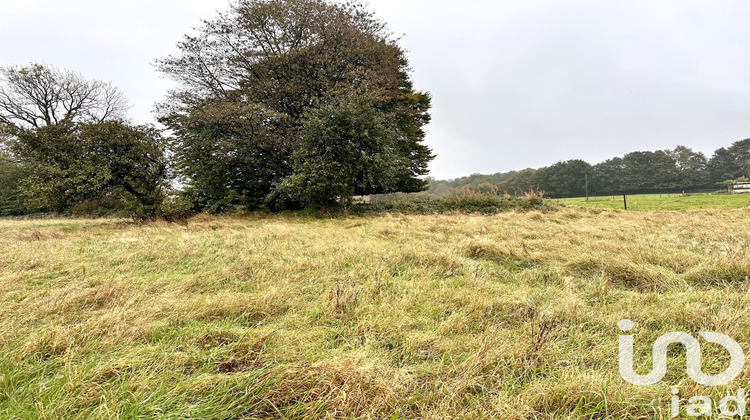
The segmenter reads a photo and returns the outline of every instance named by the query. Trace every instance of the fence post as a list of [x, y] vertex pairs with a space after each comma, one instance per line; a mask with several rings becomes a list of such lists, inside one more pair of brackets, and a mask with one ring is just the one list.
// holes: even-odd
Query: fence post
[[625, 211], [629, 210], [628, 209], [627, 202], [627, 198], [625, 194], [623, 195], [624, 207]]

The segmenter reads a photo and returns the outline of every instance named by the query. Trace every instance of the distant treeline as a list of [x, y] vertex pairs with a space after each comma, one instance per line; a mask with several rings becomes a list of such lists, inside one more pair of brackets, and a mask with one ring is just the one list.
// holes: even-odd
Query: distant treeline
[[562, 161], [547, 167], [487, 175], [476, 174], [452, 180], [430, 180], [430, 193], [441, 196], [459, 189], [472, 189], [478, 192], [520, 194], [531, 190], [544, 192], [546, 196], [554, 198], [585, 196], [588, 178], [588, 194], [595, 195], [650, 193], [677, 191], [719, 190], [725, 181], [750, 176], [750, 138], [736, 142], [729, 147], [716, 150], [710, 159], [704, 154], [683, 146], [678, 146], [673, 150], [637, 151], [593, 165], [581, 160]]

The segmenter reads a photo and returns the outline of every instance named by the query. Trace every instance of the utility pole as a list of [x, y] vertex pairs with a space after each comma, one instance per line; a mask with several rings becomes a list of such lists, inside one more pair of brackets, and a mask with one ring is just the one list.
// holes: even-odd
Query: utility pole
[[586, 198], [586, 202], [590, 201], [589, 200], [589, 187], [588, 178], [588, 174], [586, 174], [585, 177], [585, 182]]

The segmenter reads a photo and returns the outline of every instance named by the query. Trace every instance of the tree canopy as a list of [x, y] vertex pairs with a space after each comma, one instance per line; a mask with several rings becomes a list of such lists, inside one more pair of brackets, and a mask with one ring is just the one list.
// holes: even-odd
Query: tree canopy
[[388, 125], [378, 108], [374, 98], [357, 94], [349, 94], [333, 98], [331, 102], [311, 111], [304, 119], [298, 135], [298, 143], [292, 156], [292, 175], [286, 178], [276, 191], [282, 204], [288, 201], [305, 206], [325, 207], [333, 205], [339, 200], [357, 195], [382, 194], [397, 190], [403, 174], [399, 172], [409, 165], [402, 161], [406, 158], [394, 147], [398, 143], [396, 130]]
[[13, 146], [14, 153], [30, 172], [23, 182], [23, 187], [31, 199], [30, 204], [40, 210], [63, 212], [84, 201], [101, 198], [108, 194], [126, 193], [137, 202], [139, 213], [147, 216], [154, 214], [163, 197], [167, 167], [164, 151], [164, 141], [156, 129], [146, 126], [131, 126], [118, 120], [98, 123], [63, 123], [20, 132]]
[[[197, 200], [210, 209], [239, 204], [254, 207], [280, 205], [274, 199], [284, 197], [284, 203], [309, 201], [300, 188], [290, 188], [302, 179], [313, 180], [331, 194], [324, 201], [338, 201], [353, 193], [410, 192], [427, 188], [422, 178], [433, 155], [424, 142], [423, 126], [429, 122], [430, 95], [413, 89], [405, 52], [390, 35], [383, 24], [361, 5], [352, 3], [340, 4], [322, 0], [240, 0], [232, 6], [230, 12], [206, 23], [197, 36], [188, 36], [178, 45], [180, 53], [159, 62], [159, 69], [180, 84], [160, 107], [161, 121], [176, 133], [177, 168]], [[328, 132], [316, 124], [334, 121], [320, 114], [320, 110], [343, 110], [342, 98], [368, 102], [367, 115], [371, 122], [349, 120], [349, 128], [362, 131], [347, 134], [348, 138], [365, 138], [370, 140], [337, 144], [336, 147], [362, 147], [373, 138], [368, 128], [379, 127], [389, 135], [380, 137], [391, 158], [387, 161], [367, 154], [367, 148], [347, 151], [346, 156], [360, 161], [347, 163], [361, 168], [367, 165], [385, 165], [389, 168], [370, 168], [372, 173], [387, 171], [393, 175], [388, 182], [369, 183], [362, 171], [348, 175], [345, 189], [334, 173], [310, 172], [313, 167], [300, 161], [324, 153], [310, 148], [345, 140], [339, 131]], [[319, 135], [338, 136], [315, 143], [309, 140], [313, 130]]]

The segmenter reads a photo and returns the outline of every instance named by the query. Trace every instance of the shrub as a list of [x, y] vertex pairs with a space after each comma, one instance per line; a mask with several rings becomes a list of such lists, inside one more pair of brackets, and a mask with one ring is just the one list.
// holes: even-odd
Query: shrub
[[176, 223], [184, 221], [194, 215], [195, 213], [192, 202], [188, 199], [182, 196], [172, 196], [164, 200], [157, 212], [157, 217], [171, 223]]

